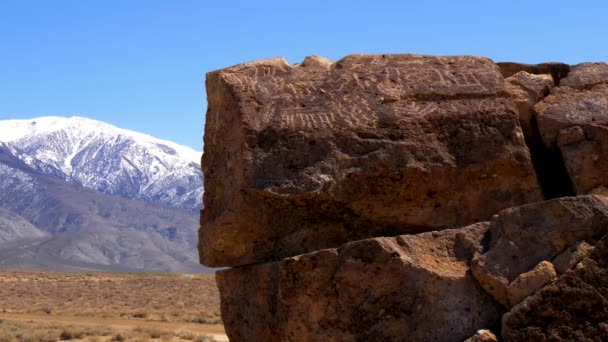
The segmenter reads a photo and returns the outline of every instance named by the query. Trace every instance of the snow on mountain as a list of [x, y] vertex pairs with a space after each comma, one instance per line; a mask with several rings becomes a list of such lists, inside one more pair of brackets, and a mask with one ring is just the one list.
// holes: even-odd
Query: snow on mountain
[[200, 169], [200, 153], [188, 147], [140, 133], [119, 128], [106, 123], [82, 117], [42, 117], [28, 120], [0, 120], [0, 142], [6, 142], [17, 148], [11, 152], [31, 167], [48, 175], [63, 177], [67, 181], [75, 182], [98, 191], [121, 197], [163, 203], [192, 210], [200, 209], [202, 205], [203, 179]]

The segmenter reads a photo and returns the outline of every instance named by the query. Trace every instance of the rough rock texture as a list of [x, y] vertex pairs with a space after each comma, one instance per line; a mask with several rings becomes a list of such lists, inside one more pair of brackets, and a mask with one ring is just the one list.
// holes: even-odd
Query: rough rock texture
[[605, 236], [597, 245], [591, 257], [585, 259], [573, 270], [567, 272], [559, 278], [557, 282], [545, 287], [516, 306], [503, 317], [502, 335], [505, 341], [608, 341], [608, 236]]
[[537, 75], [528, 73], [524, 71], [520, 71], [506, 79], [506, 86], [519, 113], [519, 117], [523, 132], [527, 140], [531, 139], [536, 136], [536, 131], [534, 115], [534, 105], [549, 94], [554, 85], [554, 81], [550, 74], [545, 74]]
[[[473, 274], [482, 286], [506, 307], [511, 307], [522, 297], [521, 288], [516, 280], [522, 274], [530, 271], [542, 261], [549, 261], [578, 241], [600, 236], [605, 232], [608, 225], [608, 200], [603, 197], [590, 195], [556, 199], [503, 210], [491, 220], [486, 250], [481, 254], [475, 256], [472, 263]], [[529, 294], [537, 290], [538, 286], [531, 286]], [[510, 299], [516, 299], [513, 303]]]
[[542, 261], [530, 271], [521, 274], [513, 281], [509, 285], [507, 289], [509, 304], [512, 306], [517, 304], [527, 297], [543, 287], [546, 284], [557, 279], [557, 273], [552, 263], [547, 261]]
[[205, 209], [201, 216], [200, 245], [201, 261], [210, 266], [238, 266], [217, 273], [225, 329], [233, 341], [499, 341], [489, 330], [500, 331], [505, 341], [608, 341], [608, 151], [608, 63], [584, 63], [572, 67], [561, 63], [526, 64], [493, 62], [479, 57], [438, 57], [414, 55], [351, 55], [335, 63], [319, 57], [307, 57], [301, 65], [290, 65], [280, 58], [244, 64], [207, 74], [207, 87], [209, 96], [203, 165], [206, 177]]
[[560, 87], [555, 88], [548, 97], [535, 106], [540, 134], [546, 146], [553, 149], [559, 148], [570, 179], [577, 194], [588, 194], [598, 187], [608, 185], [608, 128], [608, 63], [583, 63], [572, 68], [568, 76], [561, 81]]
[[481, 249], [481, 241], [488, 223], [480, 223], [465, 228], [386, 238], [376, 238], [349, 243], [341, 247], [284, 259], [278, 262], [236, 268], [216, 273], [222, 299], [222, 315], [228, 336], [234, 341], [463, 341], [480, 329], [493, 326], [499, 316], [498, 304], [477, 284], [470, 273], [468, 264], [472, 255]]
[[212, 266], [233, 266], [276, 259], [339, 245], [351, 240], [455, 227], [485, 220], [500, 209], [541, 200], [541, 194], [517, 118], [517, 113], [498, 67], [488, 59], [476, 57], [438, 57], [414, 55], [352, 55], [334, 63], [318, 57], [309, 57], [301, 65], [291, 65], [279, 58], [244, 64], [210, 73], [207, 77], [208, 104], [203, 165], [205, 176], [204, 210], [201, 217], [200, 246], [202, 264]]
[[582, 260], [586, 257], [593, 251], [593, 247], [588, 243], [584, 241], [578, 241], [553, 259], [552, 262], [557, 273], [562, 274], [571, 269]]
[[608, 63], [581, 63], [571, 68], [566, 78], [561, 81], [561, 85], [576, 88], [588, 88], [603, 83], [608, 83]]
[[496, 335], [490, 331], [488, 330], [483, 329], [476, 332], [477, 333], [463, 342], [497, 342], [499, 341]]

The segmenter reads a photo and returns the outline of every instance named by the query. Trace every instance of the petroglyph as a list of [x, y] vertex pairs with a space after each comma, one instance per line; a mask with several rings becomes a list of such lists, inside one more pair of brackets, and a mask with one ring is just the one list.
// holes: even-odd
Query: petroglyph
[[[202, 218], [201, 242], [202, 260], [209, 265], [223, 266], [257, 262], [329, 247], [371, 236], [452, 227], [482, 220], [503, 208], [538, 200], [540, 193], [517, 120], [517, 114], [497, 66], [490, 59], [475, 57], [439, 57], [415, 55], [350, 55], [334, 63], [320, 57], [309, 57], [300, 65], [290, 65], [280, 58], [244, 64], [208, 74], [209, 112], [202, 166], [206, 176], [205, 208]], [[222, 224], [229, 209], [240, 214], [228, 227]], [[218, 237], [231, 242], [222, 248], [213, 244]], [[475, 147], [486, 146], [478, 152]]]

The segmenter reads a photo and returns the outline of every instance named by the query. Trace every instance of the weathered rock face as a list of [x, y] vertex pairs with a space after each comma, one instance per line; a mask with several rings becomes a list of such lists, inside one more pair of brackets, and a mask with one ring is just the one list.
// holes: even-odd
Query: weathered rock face
[[301, 65], [289, 65], [281, 58], [244, 64], [207, 74], [208, 108], [203, 165], [206, 178], [205, 209], [201, 216], [200, 245], [201, 261], [208, 266], [238, 266], [217, 273], [225, 328], [232, 341], [499, 341], [489, 330], [501, 331], [504, 341], [608, 341], [608, 234], [608, 209], [608, 94], [608, 63], [585, 63], [572, 67], [559, 63], [536, 64], [498, 63], [475, 57], [437, 57], [413, 55], [351, 55], [335, 63], [318, 57], [309, 57]]
[[485, 329], [475, 332], [477, 333], [463, 342], [497, 342], [499, 341], [496, 335], [490, 331]]
[[590, 258], [585, 259], [573, 270], [567, 272], [560, 277], [558, 281], [545, 287], [516, 306], [503, 317], [503, 323], [502, 334], [505, 341], [608, 341], [608, 284], [608, 235], [599, 242]]
[[301, 65], [292, 66], [280, 58], [244, 64], [207, 74], [208, 107], [203, 162], [205, 177], [204, 211], [201, 218], [200, 247], [202, 264], [212, 266], [232, 266], [276, 259], [339, 245], [346, 242], [370, 237], [419, 232], [460, 226], [484, 220], [501, 209], [543, 199], [517, 119], [518, 115], [497, 66], [487, 59], [474, 57], [437, 57], [413, 55], [351, 55], [335, 63], [316, 57], [307, 58]]
[[538, 290], [547, 283], [555, 279], [556, 273], [552, 266], [543, 263], [551, 260], [579, 241], [592, 238], [605, 233], [608, 226], [608, 203], [604, 197], [591, 195], [557, 199], [504, 210], [491, 220], [487, 245], [487, 250], [473, 258], [472, 267], [473, 274], [482, 286], [507, 308], [519, 303], [522, 299]]
[[562, 80], [560, 87], [554, 89], [551, 95], [535, 106], [538, 115], [538, 126], [545, 145], [550, 148], [559, 148], [571, 181], [577, 194], [586, 194], [591, 193], [598, 188], [608, 186], [608, 129], [608, 63], [583, 63], [572, 68], [568, 76]]
[[524, 71], [520, 71], [505, 80], [507, 89], [510, 94], [515, 105], [519, 113], [519, 118], [524, 135], [527, 139], [531, 139], [536, 136], [535, 118], [534, 105], [549, 94], [554, 85], [554, 81], [550, 74], [545, 74], [537, 75], [528, 73]]
[[473, 254], [481, 249], [481, 241], [488, 223], [480, 223], [465, 228], [389, 238], [376, 238], [349, 243], [337, 249], [330, 249], [285, 259], [279, 262], [235, 268], [217, 273], [217, 278], [222, 298], [222, 315], [228, 335], [234, 341], [463, 341], [481, 328], [493, 326], [499, 316], [498, 304], [477, 284], [470, 273], [468, 264]]

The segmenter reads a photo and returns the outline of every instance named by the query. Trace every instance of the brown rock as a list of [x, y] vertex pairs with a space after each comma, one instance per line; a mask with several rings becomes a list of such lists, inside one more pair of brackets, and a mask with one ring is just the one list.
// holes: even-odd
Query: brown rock
[[277, 342], [281, 341], [275, 331], [277, 309], [276, 297], [278, 289], [278, 263], [268, 263], [254, 266], [220, 271], [216, 272], [216, 281], [220, 291], [222, 319], [224, 325], [229, 333], [230, 341], [260, 341]]
[[530, 271], [521, 274], [512, 282], [507, 287], [508, 300], [511, 307], [517, 304], [527, 297], [543, 287], [548, 283], [557, 280], [557, 274], [552, 263], [547, 261], [542, 261]]
[[598, 84], [604, 83], [608, 83], [608, 63], [583, 63], [573, 66], [570, 70], [567, 77], [563, 79], [560, 85], [582, 89], [592, 87]]
[[[559, 148], [570, 179], [577, 194], [587, 194], [597, 187], [608, 186], [608, 83], [598, 83], [598, 78], [603, 74], [595, 68], [595, 64], [585, 65], [574, 69], [566, 80], [570, 80], [567, 84], [578, 85], [581, 89], [566, 86], [555, 88], [552, 93], [536, 106], [539, 130], [545, 145], [551, 148]], [[584, 84], [591, 84], [590, 88], [584, 88]], [[597, 70], [597, 74], [590, 73]]]
[[217, 278], [222, 298], [222, 315], [230, 341], [265, 341], [269, 340], [298, 341], [461, 341], [471, 336], [479, 329], [493, 325], [499, 317], [498, 305], [477, 284], [470, 273], [468, 264], [471, 256], [481, 249], [480, 242], [487, 228], [487, 223], [480, 223], [465, 228], [386, 238], [376, 238], [349, 243], [337, 249], [331, 249], [289, 258], [270, 264], [246, 266], [218, 272]]
[[394, 235], [460, 226], [484, 220], [501, 209], [540, 200], [541, 196], [517, 119], [517, 114], [496, 66], [489, 59], [473, 57], [436, 57], [413, 55], [351, 55], [333, 64], [317, 57], [307, 58], [301, 65], [293, 66], [279, 58], [244, 64], [207, 74], [208, 108], [205, 132], [205, 151], [202, 164], [205, 175], [204, 210], [201, 217], [200, 248], [202, 264], [212, 266], [232, 266], [275, 259], [340, 245], [345, 242], [376, 236]]
[[551, 94], [538, 104], [535, 107], [538, 116], [538, 123], [541, 135], [546, 146], [556, 146], [557, 142], [557, 138], [561, 130], [577, 126], [585, 127], [591, 125], [599, 125], [604, 126], [608, 125], [608, 85], [599, 85], [590, 90], [579, 90], [569, 87], [559, 87], [554, 89]]
[[570, 69], [569, 65], [563, 63], [553, 62], [537, 64], [529, 64], [510, 62], [501, 62], [496, 64], [499, 66], [502, 75], [506, 78], [513, 76], [519, 72], [524, 71], [530, 74], [535, 74], [540, 75], [547, 74], [551, 74], [556, 84], [559, 83], [561, 79], [567, 76]]
[[[608, 126], [589, 125], [584, 127], [576, 126], [560, 130], [558, 137], [558, 144], [567, 170], [577, 194], [581, 194], [594, 193], [602, 190], [600, 188], [608, 186]], [[606, 104], [606, 110], [608, 110], [608, 101]]]
[[571, 269], [582, 260], [586, 257], [590, 255], [593, 250], [593, 246], [588, 243], [584, 241], [579, 241], [571, 246], [563, 252], [554, 258], [552, 262], [556, 271], [560, 274], [562, 274]]
[[512, 98], [519, 113], [519, 119], [524, 135], [527, 140], [532, 139], [536, 134], [535, 123], [533, 122], [535, 114], [534, 109], [535, 104], [548, 95], [554, 84], [551, 75], [547, 74], [536, 75], [528, 73], [524, 71], [520, 71], [506, 79], [506, 87]]
[[509, 294], [509, 286], [518, 276], [531, 270], [542, 261], [549, 261], [576, 242], [594, 237], [605, 232], [608, 225], [608, 204], [605, 198], [592, 195], [556, 199], [503, 210], [491, 220], [487, 248], [484, 253], [475, 256], [472, 263], [472, 270], [475, 277], [484, 288], [506, 307], [510, 307]]
[[594, 251], [591, 257], [583, 260], [574, 270], [568, 271], [554, 283], [545, 287], [514, 307], [503, 318], [502, 336], [506, 342], [525, 341], [608, 341], [608, 335], [608, 262], [608, 237], [604, 237]]
[[477, 333], [463, 342], [497, 342], [499, 341], [495, 334], [488, 330], [480, 330], [476, 332]]

